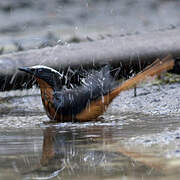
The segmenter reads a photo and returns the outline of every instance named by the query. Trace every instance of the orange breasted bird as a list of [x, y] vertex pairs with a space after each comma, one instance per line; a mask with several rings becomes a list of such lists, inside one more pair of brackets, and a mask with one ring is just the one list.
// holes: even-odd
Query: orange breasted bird
[[75, 87], [71, 89], [67, 89], [63, 88], [62, 81], [62, 75], [57, 71], [49, 67], [38, 65], [36, 66], [19, 68], [19, 70], [24, 71], [34, 76], [37, 81], [41, 91], [41, 95], [43, 104], [47, 114], [50, 119], [59, 122], [69, 122], [67, 121], [76, 122], [82, 122], [94, 120], [104, 112], [115, 97], [121, 92], [129, 89], [136, 86], [136, 85], [144, 80], [149, 76], [159, 75], [162, 72], [172, 69], [174, 65], [174, 61], [170, 55], [161, 60], [158, 59], [135, 76], [118, 85], [110, 74], [109, 66], [105, 66], [101, 71], [97, 71], [88, 75], [81, 86]]

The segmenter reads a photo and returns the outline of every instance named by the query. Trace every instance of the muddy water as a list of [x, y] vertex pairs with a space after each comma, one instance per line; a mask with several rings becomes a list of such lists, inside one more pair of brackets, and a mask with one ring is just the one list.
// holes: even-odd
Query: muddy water
[[[137, 179], [178, 179], [180, 163], [180, 120], [179, 104], [177, 100], [179, 93], [179, 84], [156, 86], [146, 84], [137, 89], [137, 97], [133, 97], [133, 90], [128, 91], [123, 93], [115, 99], [105, 114], [101, 117], [102, 121], [81, 124], [69, 123], [56, 124], [50, 123], [43, 110], [38, 88], [24, 91], [13, 91], [1, 94], [0, 107], [1, 107], [0, 126], [0, 179], [84, 179]], [[173, 98], [173, 102], [166, 101]]]

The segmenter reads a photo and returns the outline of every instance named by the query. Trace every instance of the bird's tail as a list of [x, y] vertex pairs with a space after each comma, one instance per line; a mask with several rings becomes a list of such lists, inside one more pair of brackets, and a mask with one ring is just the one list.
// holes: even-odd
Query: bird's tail
[[131, 78], [127, 80], [118, 87], [113, 90], [109, 95], [110, 101], [115, 97], [122, 91], [127, 90], [131, 88], [136, 86], [139, 83], [147, 79], [147, 77], [158, 75], [163, 72], [169, 70], [173, 68], [174, 64], [174, 60], [171, 55], [168, 55], [168, 56], [162, 59], [163, 60], [158, 59], [154, 61], [151, 65], [147, 66], [143, 71], [139, 72], [136, 76]]

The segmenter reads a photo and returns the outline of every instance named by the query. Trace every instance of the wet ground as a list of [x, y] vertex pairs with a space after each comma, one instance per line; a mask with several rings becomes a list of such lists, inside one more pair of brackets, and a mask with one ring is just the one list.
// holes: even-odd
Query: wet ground
[[121, 178], [128, 179], [174, 179], [178, 179], [180, 163], [180, 105], [178, 101], [180, 89], [178, 83], [162, 85], [152, 85], [152, 83], [147, 83], [137, 87], [137, 95], [135, 98], [133, 89], [122, 93], [116, 98], [103, 116], [101, 121], [79, 124], [81, 123], [71, 123], [53, 124], [48, 122], [49, 120], [44, 112], [41, 102], [39, 91], [37, 88], [21, 91], [12, 91], [6, 94], [2, 92], [1, 96], [5, 96], [1, 99], [0, 136], [0, 179], [85, 179], [117, 179]]
[[[79, 124], [68, 123], [56, 124], [48, 124], [49, 120], [44, 112], [41, 101], [39, 90], [35, 88], [28, 90], [18, 91], [0, 92], [0, 179], [14, 180], [25, 179], [68, 179], [93, 179], [97, 180], [104, 179], [110, 180], [125, 179], [129, 180], [144, 179], [179, 179], [180, 173], [180, 98], [180, 88], [179, 83], [151, 85], [153, 83], [147, 83], [142, 85], [137, 88], [137, 95], [135, 98], [132, 90], [121, 93], [113, 102], [106, 113], [101, 117], [102, 121]], [[57, 44], [76, 43], [83, 41], [90, 41], [118, 35], [127, 35], [143, 33], [171, 28], [179, 27], [180, 23], [179, 19], [180, 15], [179, 6], [180, 2], [175, 0], [171, 1], [163, 0], [150, 0], [146, 2], [142, 0], [108, 0], [104, 1], [58, 0], [45, 1], [41, 0], [36, 1], [32, 0], [27, 1], [21, 0], [2, 0], [0, 3], [0, 46], [2, 47], [0, 53], [5, 53], [35, 48], [41, 48], [47, 46], [53, 46]]]

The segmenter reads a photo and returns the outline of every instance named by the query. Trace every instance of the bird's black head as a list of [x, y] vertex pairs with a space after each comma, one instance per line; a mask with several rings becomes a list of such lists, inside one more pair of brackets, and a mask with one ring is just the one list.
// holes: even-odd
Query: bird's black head
[[53, 88], [59, 87], [63, 86], [62, 85], [61, 79], [62, 81], [62, 75], [57, 71], [49, 67], [40, 65], [35, 65], [37, 66], [27, 67], [23, 67], [18, 69], [21, 71], [23, 71], [30, 74], [36, 78], [44, 81], [48, 84]]

